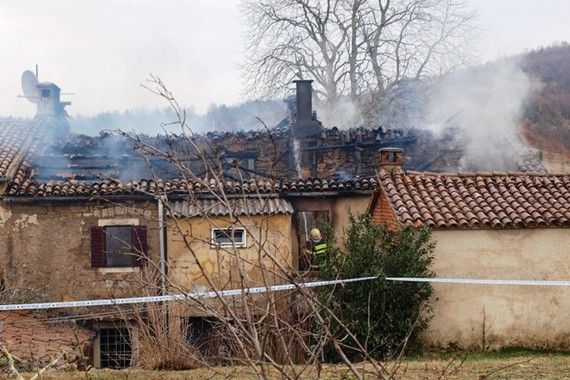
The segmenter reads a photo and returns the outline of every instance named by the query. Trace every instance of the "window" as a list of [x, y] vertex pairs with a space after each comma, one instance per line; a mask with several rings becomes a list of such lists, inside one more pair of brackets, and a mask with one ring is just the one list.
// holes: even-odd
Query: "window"
[[100, 368], [112, 368], [119, 369], [129, 367], [131, 363], [132, 353], [131, 339], [128, 328], [101, 328], [99, 331], [100, 355]]
[[92, 267], [128, 267], [141, 266], [145, 263], [148, 256], [147, 235], [147, 231], [146, 226], [133, 226], [117, 225], [119, 226], [91, 227], [91, 263]]
[[229, 333], [219, 320], [211, 317], [184, 317], [182, 320], [184, 330], [186, 333], [187, 340], [201, 355], [205, 359], [210, 360], [214, 358], [227, 358], [232, 357], [231, 350], [228, 338]]
[[48, 89], [42, 89], [41, 93], [43, 98], [48, 97], [50, 96], [50, 90]]
[[132, 255], [131, 251], [132, 235], [132, 228], [129, 226], [111, 226], [105, 228], [105, 250], [107, 266], [115, 267], [130, 266], [132, 265]]
[[246, 245], [246, 232], [244, 228], [230, 228], [226, 229], [212, 228], [212, 244], [216, 246], [234, 246], [242, 247]]
[[208, 336], [212, 333], [213, 329], [213, 320], [208, 318], [198, 317], [187, 317], [184, 322], [185, 323], [187, 339], [189, 343], [193, 344], [197, 348], [203, 353], [207, 352], [206, 347], [208, 343]]

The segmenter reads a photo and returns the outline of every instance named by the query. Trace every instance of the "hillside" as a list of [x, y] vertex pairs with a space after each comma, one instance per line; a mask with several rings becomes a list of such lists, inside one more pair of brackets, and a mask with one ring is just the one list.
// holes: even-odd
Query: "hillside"
[[521, 65], [526, 73], [540, 82], [541, 86], [533, 98], [529, 101], [525, 111], [525, 116], [523, 126], [524, 135], [527, 141], [542, 152], [545, 163], [551, 171], [570, 171], [570, 46], [567, 42], [562, 44], [534, 50], [521, 57]]

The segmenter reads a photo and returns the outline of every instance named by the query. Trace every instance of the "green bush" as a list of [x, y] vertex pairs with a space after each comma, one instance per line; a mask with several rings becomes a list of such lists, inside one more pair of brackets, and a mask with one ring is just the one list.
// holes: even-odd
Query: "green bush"
[[[320, 295], [325, 302], [366, 348], [370, 355], [377, 358], [385, 358], [401, 351], [405, 346], [409, 348], [417, 347], [419, 333], [427, 327], [431, 313], [429, 302], [433, 290], [429, 283], [385, 281], [382, 277], [432, 277], [433, 273], [429, 269], [435, 244], [430, 240], [431, 236], [430, 230], [426, 228], [404, 228], [394, 231], [373, 223], [367, 214], [356, 216], [350, 215], [350, 221], [343, 247], [337, 246], [334, 238], [329, 239], [330, 251], [321, 267], [321, 277], [325, 279], [360, 277], [374, 275], [380, 276], [377, 280], [360, 282], [323, 290]], [[336, 325], [337, 338], [346, 341], [346, 334]], [[348, 354], [354, 358], [358, 356], [358, 352], [348, 350]], [[334, 354], [330, 354], [328, 360], [337, 359]], [[327, 236], [331, 236], [329, 230]]]

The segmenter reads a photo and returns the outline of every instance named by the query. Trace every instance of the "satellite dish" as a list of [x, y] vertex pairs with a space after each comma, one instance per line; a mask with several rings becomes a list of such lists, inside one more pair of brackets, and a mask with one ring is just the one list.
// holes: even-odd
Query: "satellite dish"
[[30, 102], [35, 103], [39, 103], [39, 90], [37, 86], [38, 82], [36, 75], [31, 71], [27, 70], [23, 72], [21, 81], [22, 83], [22, 88], [24, 95]]

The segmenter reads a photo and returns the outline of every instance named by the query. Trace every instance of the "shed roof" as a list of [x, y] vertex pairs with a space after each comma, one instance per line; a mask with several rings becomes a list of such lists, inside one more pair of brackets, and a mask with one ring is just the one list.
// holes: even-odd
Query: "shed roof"
[[398, 222], [406, 226], [428, 226], [438, 228], [510, 228], [534, 226], [570, 226], [570, 174], [487, 173], [448, 173], [406, 172], [400, 169], [394, 170], [382, 170], [379, 174], [379, 189], [374, 196], [371, 209], [375, 207], [380, 196], [384, 195], [388, 201]]
[[213, 216], [227, 216], [231, 213], [238, 216], [251, 215], [265, 215], [292, 214], [294, 210], [291, 204], [285, 200], [280, 198], [261, 198], [263, 197], [247, 198], [238, 198], [228, 199], [226, 203], [216, 199], [196, 199], [172, 202], [172, 211], [175, 216], [190, 217], [202, 216], [206, 215]]

